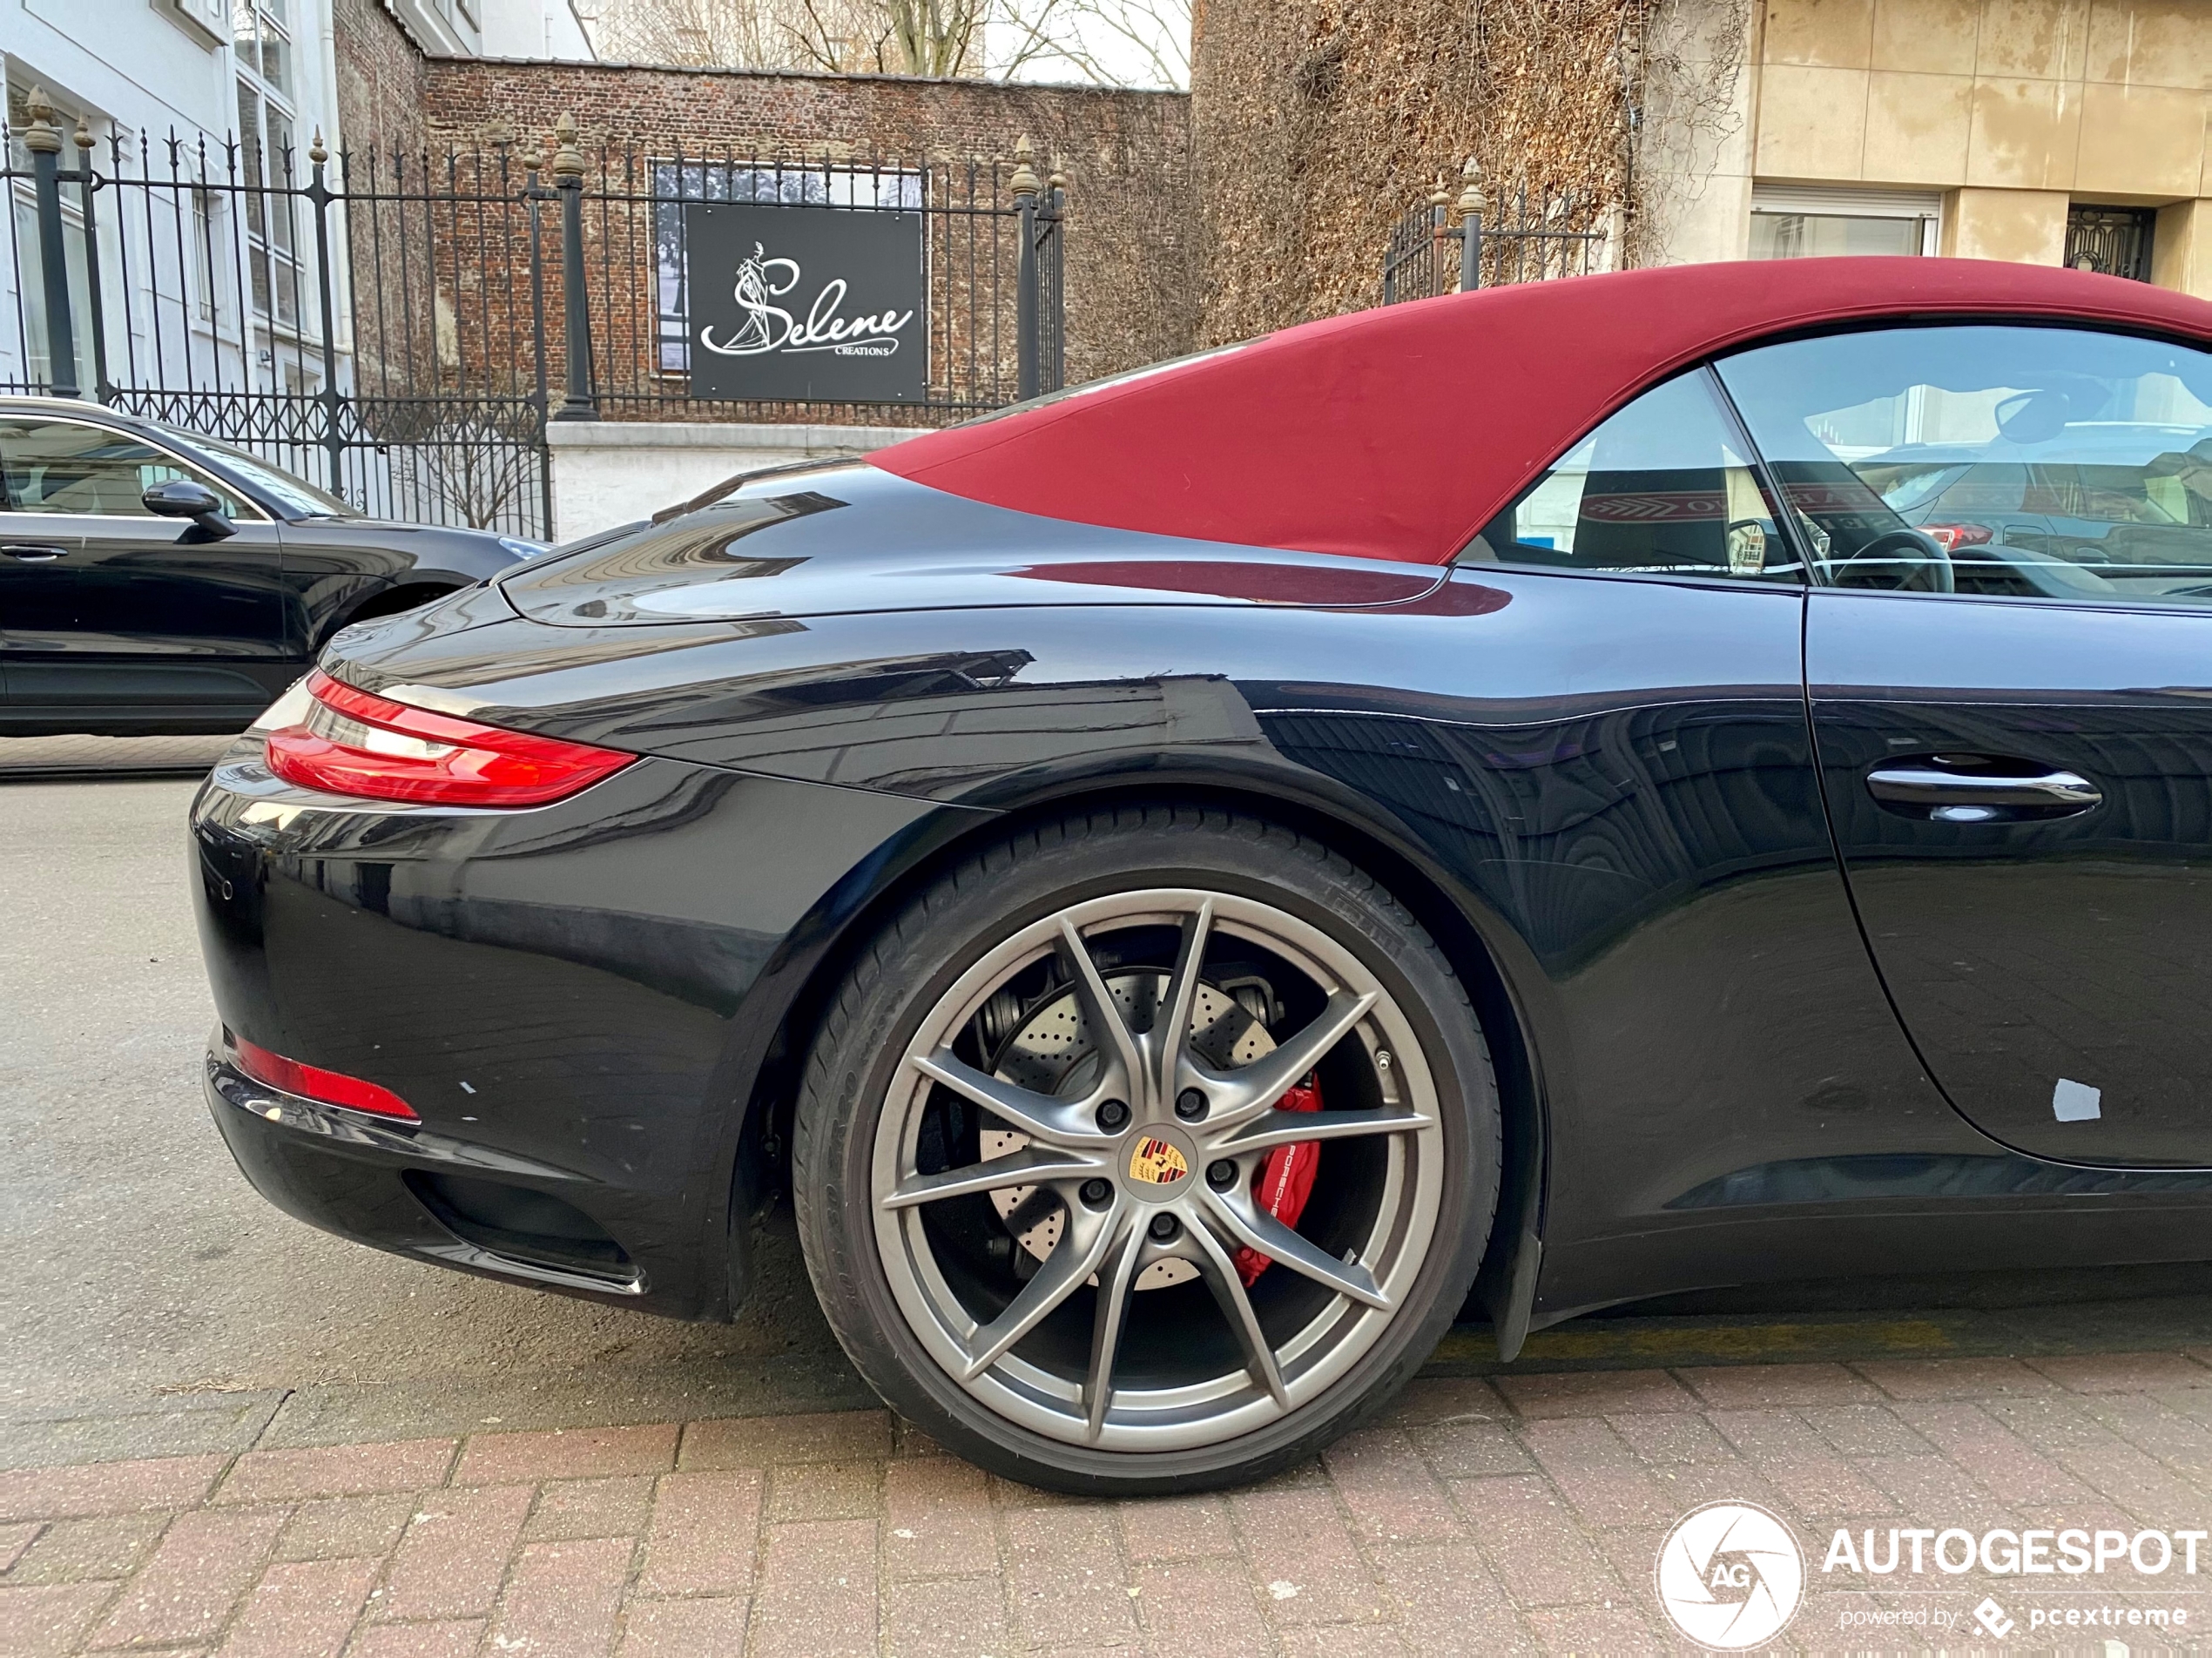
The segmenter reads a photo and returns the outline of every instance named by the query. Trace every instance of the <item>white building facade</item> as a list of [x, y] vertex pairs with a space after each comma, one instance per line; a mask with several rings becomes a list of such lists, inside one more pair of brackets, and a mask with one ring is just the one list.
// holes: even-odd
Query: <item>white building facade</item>
[[[344, 236], [340, 214], [320, 227], [309, 194], [317, 138], [334, 157], [348, 139], [340, 123], [332, 0], [0, 0], [0, 58], [5, 72], [9, 216], [0, 233], [0, 388], [43, 389], [71, 383], [88, 396], [108, 386], [310, 397], [346, 375], [344, 258], [333, 258], [334, 326], [326, 350], [314, 238]], [[447, 55], [590, 57], [592, 50], [572, 0], [374, 0], [428, 50]], [[40, 118], [60, 131], [61, 206], [75, 364], [57, 375], [42, 273], [31, 128]], [[99, 174], [86, 233], [86, 166]]]
[[[15, 327], [0, 336], [0, 382], [17, 388], [72, 384], [89, 395], [105, 381], [219, 386], [230, 389], [275, 389], [285, 382], [277, 361], [320, 361], [320, 341], [301, 334], [299, 218], [290, 199], [273, 193], [287, 167], [302, 167], [313, 133], [334, 131], [334, 70], [326, 0], [0, 0], [0, 47], [5, 53], [10, 219], [0, 272]], [[57, 375], [43, 287], [31, 127], [41, 119], [61, 132], [60, 171], [139, 182], [92, 192], [92, 235], [85, 234], [86, 192], [81, 175], [60, 185], [76, 365]]]

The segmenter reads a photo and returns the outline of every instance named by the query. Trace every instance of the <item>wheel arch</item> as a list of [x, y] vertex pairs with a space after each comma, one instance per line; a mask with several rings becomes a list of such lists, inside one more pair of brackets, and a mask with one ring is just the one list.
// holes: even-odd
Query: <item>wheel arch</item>
[[1489, 1314], [1505, 1358], [1516, 1354], [1529, 1324], [1541, 1250], [1550, 1144], [1542, 1071], [1523, 1002], [1473, 913], [1443, 876], [1386, 832], [1318, 802], [1231, 781], [1163, 784], [1157, 779], [1116, 778], [1069, 784], [988, 816], [980, 813], [896, 868], [849, 910], [783, 1010], [744, 1100], [732, 1177], [732, 1227], [744, 1227], [789, 1184], [790, 1120], [806, 1060], [829, 1003], [857, 953], [907, 899], [974, 850], [1030, 825], [1083, 811], [1147, 805], [1209, 807], [1269, 819], [1320, 840], [1379, 881], [1428, 929], [1468, 992], [1490, 1051], [1500, 1100], [1502, 1145], [1498, 1198], [1480, 1270], [1469, 1302]]

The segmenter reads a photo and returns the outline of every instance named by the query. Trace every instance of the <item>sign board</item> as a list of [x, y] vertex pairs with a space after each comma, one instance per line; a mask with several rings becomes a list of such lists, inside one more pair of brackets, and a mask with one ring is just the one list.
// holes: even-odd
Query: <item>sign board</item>
[[927, 334], [921, 216], [914, 212], [781, 204], [708, 201], [685, 204], [691, 395], [708, 400], [787, 400], [894, 402], [922, 401], [926, 393]]

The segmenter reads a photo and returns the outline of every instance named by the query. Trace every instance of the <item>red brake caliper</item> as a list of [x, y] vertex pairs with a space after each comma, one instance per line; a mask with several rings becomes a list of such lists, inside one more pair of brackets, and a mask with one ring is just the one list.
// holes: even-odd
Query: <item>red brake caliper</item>
[[[1271, 1149], [1254, 1181], [1253, 1195], [1261, 1208], [1286, 1226], [1296, 1226], [1310, 1197], [1318, 1169], [1320, 1143], [1308, 1141]], [[1310, 1073], [1304, 1082], [1289, 1089], [1273, 1108], [1280, 1111], [1314, 1112], [1323, 1107], [1316, 1073]], [[1234, 1260], [1245, 1285], [1249, 1287], [1271, 1264], [1271, 1257], [1250, 1248], [1239, 1248]]]

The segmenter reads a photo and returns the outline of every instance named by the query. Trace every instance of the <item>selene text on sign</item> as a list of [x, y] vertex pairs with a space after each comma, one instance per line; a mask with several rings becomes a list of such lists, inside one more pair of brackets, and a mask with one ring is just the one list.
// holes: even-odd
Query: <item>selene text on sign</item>
[[695, 202], [685, 206], [691, 394], [700, 399], [917, 402], [926, 395], [927, 333], [921, 215], [905, 211], [774, 204]]

